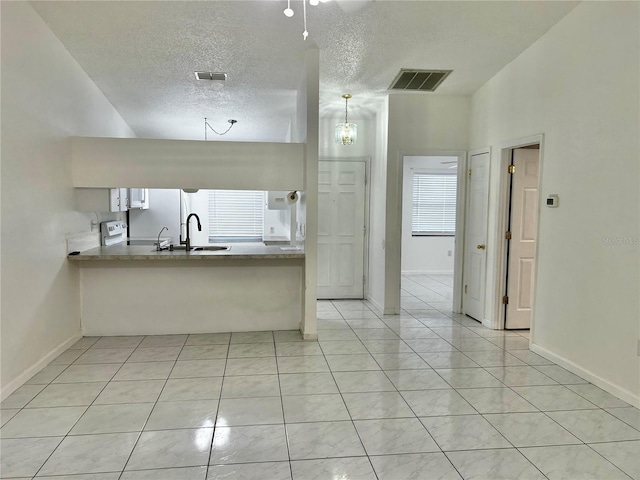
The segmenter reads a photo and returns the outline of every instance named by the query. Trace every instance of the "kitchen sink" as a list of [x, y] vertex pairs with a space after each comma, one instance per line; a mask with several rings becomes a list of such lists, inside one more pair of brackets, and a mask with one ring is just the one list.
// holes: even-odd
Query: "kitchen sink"
[[[190, 251], [223, 251], [230, 250], [231, 246], [192, 246]], [[174, 251], [185, 251], [187, 246], [183, 245], [174, 245], [173, 248]]]

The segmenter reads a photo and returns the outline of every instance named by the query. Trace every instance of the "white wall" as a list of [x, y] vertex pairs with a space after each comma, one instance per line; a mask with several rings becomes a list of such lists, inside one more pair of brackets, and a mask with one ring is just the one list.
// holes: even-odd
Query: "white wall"
[[360, 118], [349, 119], [358, 125], [358, 138], [355, 144], [349, 145], [344, 145], [335, 143], [335, 129], [336, 123], [344, 121], [344, 117], [335, 116], [337, 117], [324, 117], [320, 119], [319, 140], [319, 154], [320, 158], [353, 158], [372, 157], [375, 147], [376, 132], [375, 131], [375, 118]]
[[1, 313], [1, 381], [3, 398], [25, 381], [70, 342], [80, 335], [80, 300], [77, 268], [67, 264], [65, 239], [69, 235], [90, 231], [91, 214], [75, 213], [68, 135], [112, 136], [117, 137], [134, 135], [116, 111], [27, 2], [1, 2], [2, 164], [2, 239], [1, 250], [2, 272]]
[[299, 85], [298, 91], [296, 123], [294, 139], [305, 143], [304, 188], [296, 208], [297, 222], [301, 227], [305, 245], [304, 288], [301, 330], [305, 339], [317, 339], [317, 242], [318, 220], [318, 183], [319, 119], [319, 49], [308, 49], [305, 55], [305, 66]]
[[387, 159], [386, 172], [385, 240], [385, 277], [384, 312], [390, 314], [399, 312], [400, 302], [402, 224], [402, 158], [406, 155], [452, 155], [467, 150], [470, 108], [470, 97], [456, 96], [436, 96], [420, 93], [416, 94], [393, 94], [389, 96]]
[[[552, 193], [560, 195], [559, 208], [540, 207], [538, 263], [532, 337], [533, 347], [617, 394], [640, 403], [640, 383], [639, 360], [636, 353], [639, 330], [640, 307], [638, 302], [640, 217], [639, 178], [639, 44], [638, 40], [640, 5], [636, 2], [583, 2], [478, 91], [472, 100], [471, 148], [492, 147], [488, 246], [497, 244], [496, 219], [498, 176], [495, 166], [499, 159], [501, 144], [511, 140], [543, 133], [541, 199]], [[495, 250], [489, 248], [487, 285], [495, 285]], [[496, 307], [493, 298], [487, 298], [486, 318], [494, 319]]]
[[283, 237], [290, 238], [290, 231], [291, 209], [289, 208], [285, 210], [270, 210], [265, 205], [263, 222], [263, 237]]
[[379, 107], [375, 120], [375, 146], [372, 157], [370, 185], [370, 200], [369, 259], [368, 300], [372, 302], [379, 311], [384, 310], [385, 283], [385, 243], [386, 193], [388, 129], [388, 97]]
[[451, 163], [443, 164], [441, 162], [457, 162], [458, 157], [434, 156], [405, 156], [403, 163], [402, 238], [402, 273], [447, 274], [453, 274], [454, 260], [455, 236], [412, 236], [413, 181], [413, 173], [417, 170], [430, 173], [456, 175], [457, 170], [449, 168]]
[[179, 241], [180, 231], [180, 190], [176, 189], [149, 189], [149, 210], [129, 210], [129, 236], [136, 238], [156, 238], [163, 227], [167, 226], [169, 230], [162, 233], [162, 237], [171, 237], [176, 245]]

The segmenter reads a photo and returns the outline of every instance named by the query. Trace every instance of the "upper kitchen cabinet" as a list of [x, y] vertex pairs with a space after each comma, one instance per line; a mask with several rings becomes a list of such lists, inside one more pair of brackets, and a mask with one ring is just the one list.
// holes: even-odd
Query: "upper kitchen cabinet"
[[129, 209], [138, 209], [142, 210], [149, 209], [149, 189], [145, 188], [130, 188], [128, 194], [128, 201]]

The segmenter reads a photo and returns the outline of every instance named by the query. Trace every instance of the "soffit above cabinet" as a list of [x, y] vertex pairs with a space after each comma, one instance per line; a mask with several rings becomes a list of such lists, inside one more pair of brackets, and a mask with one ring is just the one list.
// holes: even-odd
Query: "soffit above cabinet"
[[82, 137], [71, 137], [73, 186], [86, 188], [133, 187], [158, 188], [188, 188], [270, 190], [304, 190], [305, 152], [303, 144], [291, 143], [237, 142], [214, 142], [179, 140]]

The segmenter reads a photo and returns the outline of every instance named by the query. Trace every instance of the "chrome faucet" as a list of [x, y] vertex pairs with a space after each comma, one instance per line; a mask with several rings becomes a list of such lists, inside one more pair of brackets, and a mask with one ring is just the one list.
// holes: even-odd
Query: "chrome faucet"
[[161, 230], [159, 234], [158, 235], [157, 242], [156, 246], [157, 245], [156, 251], [162, 251], [163, 249], [161, 245], [160, 238], [160, 237], [164, 230], [167, 230], [168, 232], [168, 227], [164, 226]]
[[202, 230], [200, 220], [197, 214], [193, 213], [192, 213], [187, 217], [186, 224], [186, 251], [190, 251], [191, 249], [190, 238], [190, 221], [191, 217], [195, 217], [197, 221], [198, 232]]

